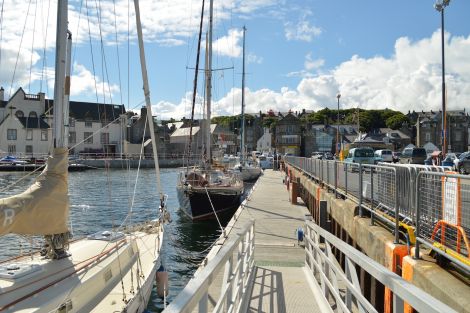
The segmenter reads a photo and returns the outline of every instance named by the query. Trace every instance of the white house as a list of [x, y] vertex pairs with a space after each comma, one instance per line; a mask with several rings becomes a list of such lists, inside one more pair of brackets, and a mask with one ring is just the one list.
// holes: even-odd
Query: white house
[[[3, 98], [4, 94], [3, 87], [0, 91], [0, 149], [10, 154], [39, 157], [48, 153], [52, 144], [51, 140], [52, 134], [51, 126], [53, 121], [53, 100], [45, 99], [45, 94], [40, 92], [36, 95], [26, 94], [21, 87], [7, 102]], [[79, 153], [121, 153], [126, 135], [126, 128], [127, 122], [124, 105], [94, 103], [70, 101], [69, 128], [69, 142], [70, 154]]]
[[272, 152], [272, 145], [271, 147], [272, 139], [272, 134], [270, 133], [270, 129], [267, 127], [266, 126], [263, 130], [263, 134], [257, 142], [257, 151], [270, 152]]

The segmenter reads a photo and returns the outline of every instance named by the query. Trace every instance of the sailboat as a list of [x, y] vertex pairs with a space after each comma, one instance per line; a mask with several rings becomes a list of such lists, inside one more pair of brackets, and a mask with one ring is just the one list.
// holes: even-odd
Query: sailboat
[[245, 41], [246, 27], [243, 27], [243, 50], [242, 85], [241, 124], [241, 130], [240, 134], [241, 140], [240, 151], [240, 162], [233, 167], [234, 171], [239, 173], [243, 181], [251, 181], [257, 179], [260, 175], [262, 171], [260, 167], [253, 162], [249, 162], [246, 158], [245, 145], [245, 117], [244, 113], [245, 105], [245, 99], [244, 95], [245, 85]]
[[[26, 235], [43, 235], [46, 243], [40, 253], [17, 257], [0, 263], [0, 312], [144, 312], [149, 299], [158, 265], [163, 236], [163, 220], [167, 196], [161, 193], [158, 162], [155, 162], [160, 199], [159, 208], [155, 210], [155, 217], [161, 217], [136, 225], [130, 225], [98, 232], [82, 239], [72, 241], [68, 226], [69, 208], [67, 175], [68, 155], [66, 129], [65, 125], [68, 120], [68, 100], [70, 79], [66, 72], [66, 66], [70, 66], [71, 36], [67, 29], [67, 0], [60, 0], [58, 4], [56, 47], [55, 84], [54, 92], [53, 153], [47, 160], [46, 167], [33, 184], [23, 193], [6, 198], [0, 199], [0, 235], [11, 233]], [[138, 1], [134, 1], [135, 5], [142, 69], [145, 67]], [[144, 88], [150, 128], [153, 126], [146, 73], [143, 69]], [[152, 143], [156, 154], [154, 133], [152, 129]]]
[[[201, 167], [186, 168], [180, 175], [177, 184], [177, 191], [179, 203], [184, 213], [194, 220], [216, 217], [218, 213], [238, 207], [244, 190], [243, 181], [235, 173], [214, 168], [212, 165], [210, 119], [211, 121], [211, 98], [212, 62], [212, 32], [213, 10], [213, 0], [210, 0], [210, 11], [208, 37], [206, 51], [205, 76], [206, 74], [206, 99], [205, 108], [206, 119], [203, 124], [205, 153], [203, 158], [204, 163]], [[193, 110], [191, 118], [192, 123], [195, 101], [199, 56], [204, 6], [203, 0], [200, 28], [198, 50], [198, 56], [196, 62], [195, 76], [193, 94]], [[191, 126], [189, 145], [189, 151], [191, 148], [191, 136], [192, 128]]]

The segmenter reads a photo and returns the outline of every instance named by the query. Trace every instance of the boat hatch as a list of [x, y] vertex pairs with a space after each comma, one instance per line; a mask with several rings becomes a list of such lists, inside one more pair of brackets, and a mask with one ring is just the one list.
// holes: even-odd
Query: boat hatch
[[87, 238], [90, 240], [100, 240], [113, 242], [122, 238], [125, 236], [124, 233], [120, 232], [106, 231], [102, 231], [95, 233], [88, 236]]
[[15, 263], [12, 263], [8, 264], [0, 265], [0, 278], [2, 279], [11, 280], [13, 281], [36, 272], [40, 271], [42, 267], [38, 264], [27, 264]]

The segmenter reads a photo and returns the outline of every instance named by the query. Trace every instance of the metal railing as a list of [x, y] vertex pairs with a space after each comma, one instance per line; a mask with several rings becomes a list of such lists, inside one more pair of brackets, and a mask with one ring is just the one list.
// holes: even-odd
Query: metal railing
[[[417, 176], [417, 186], [416, 190], [417, 198], [417, 204], [416, 235], [417, 241], [423, 244], [457, 264], [470, 273], [470, 245], [469, 241], [470, 227], [470, 176], [428, 172], [420, 172]], [[417, 244], [415, 254], [419, 259], [420, 253], [419, 245]]]
[[224, 269], [222, 285], [218, 299], [211, 312], [246, 312], [247, 299], [246, 294], [253, 280], [254, 266], [254, 220], [244, 227], [242, 232], [237, 236], [230, 239], [226, 242], [214, 258], [209, 261], [205, 266], [186, 286], [164, 311], [165, 313], [176, 312], [192, 312], [197, 308], [200, 313], [208, 312], [209, 306], [208, 298], [211, 285], [216, 279], [217, 275], [222, 275], [221, 270]]
[[[389, 270], [375, 261], [312, 222], [307, 221], [305, 238], [306, 264], [311, 274], [321, 288], [323, 295], [338, 312], [377, 312], [373, 305], [363, 295], [357, 274], [357, 267], [361, 268], [393, 292], [393, 312], [404, 312], [404, 306], [405, 302], [420, 312], [455, 312], [454, 310]], [[344, 268], [338, 263], [332, 251], [333, 247], [345, 256]]]
[[[378, 220], [392, 228], [395, 238], [395, 243], [399, 242], [401, 232], [408, 243], [415, 244], [415, 237], [430, 248], [435, 250], [446, 258], [470, 272], [469, 246], [470, 220], [470, 176], [456, 176], [449, 172], [451, 167], [381, 163], [374, 165], [314, 159], [299, 157], [285, 157], [285, 161], [296, 168], [336, 193], [357, 203], [360, 217], [368, 210], [371, 215], [371, 224]], [[442, 216], [445, 209], [443, 191], [443, 179], [454, 194], [446, 195], [450, 199], [459, 197], [458, 203], [453, 205], [458, 206], [460, 219], [456, 220], [452, 227]], [[451, 189], [449, 179], [454, 178], [458, 181]], [[448, 199], [447, 204], [452, 202]]]

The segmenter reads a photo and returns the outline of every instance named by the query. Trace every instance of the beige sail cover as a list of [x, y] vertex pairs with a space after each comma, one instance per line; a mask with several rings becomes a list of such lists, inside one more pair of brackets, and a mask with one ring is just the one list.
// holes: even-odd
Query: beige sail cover
[[66, 148], [55, 148], [52, 156], [48, 158], [46, 166], [33, 185], [29, 187], [26, 191], [18, 195], [0, 199], [0, 235], [11, 233], [37, 235], [46, 235], [63, 233], [68, 231], [68, 225], [69, 207], [67, 178], [68, 174], [68, 152]]

